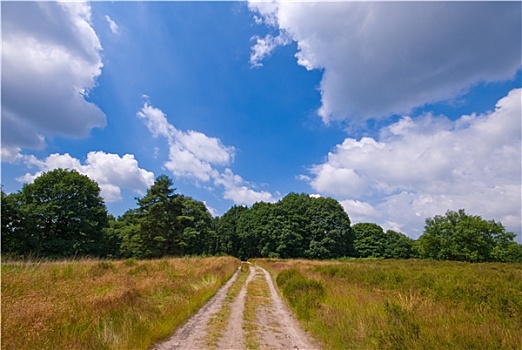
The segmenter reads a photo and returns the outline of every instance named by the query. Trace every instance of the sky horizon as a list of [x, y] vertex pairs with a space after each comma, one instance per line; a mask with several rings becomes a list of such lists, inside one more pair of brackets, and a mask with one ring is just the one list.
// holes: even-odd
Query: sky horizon
[[222, 216], [232, 205], [251, 205], [256, 201], [276, 202], [292, 191], [337, 198], [353, 222], [373, 222], [417, 238], [423, 233], [424, 219], [462, 208], [469, 214], [500, 222], [522, 242], [521, 145], [522, 59], [521, 2], [336, 2], [332, 3], [248, 2], [114, 2], [68, 3], [2, 2], [2, 190], [12, 194], [43, 172], [60, 167], [74, 169], [98, 182], [109, 212], [117, 216], [136, 206], [135, 197], [142, 197], [158, 175], [173, 177], [176, 192], [204, 202], [212, 214]]

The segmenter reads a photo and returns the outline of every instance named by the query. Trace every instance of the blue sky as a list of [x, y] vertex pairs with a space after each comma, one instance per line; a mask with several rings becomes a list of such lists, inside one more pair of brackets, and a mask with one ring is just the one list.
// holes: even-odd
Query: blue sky
[[510, 231], [521, 233], [521, 3], [474, 2], [470, 3], [378, 2], [293, 3], [257, 2], [125, 2], [60, 3], [2, 2], [2, 184], [5, 192], [15, 192], [42, 172], [59, 167], [73, 168], [97, 181], [110, 211], [117, 216], [135, 205], [134, 197], [142, 196], [157, 175], [166, 174], [173, 178], [178, 192], [205, 202], [212, 213], [220, 216], [235, 204], [250, 205], [257, 201], [276, 201], [291, 191], [336, 197], [354, 222], [375, 222], [387, 229], [397, 229], [416, 239], [422, 232], [425, 218], [461, 208], [472, 214], [502, 222]]

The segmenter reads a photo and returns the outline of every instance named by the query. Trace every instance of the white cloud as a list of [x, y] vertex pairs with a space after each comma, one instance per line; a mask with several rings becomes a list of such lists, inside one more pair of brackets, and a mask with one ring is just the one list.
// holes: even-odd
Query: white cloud
[[1, 150], [1, 161], [4, 162], [10, 163], [14, 163], [23, 156], [21, 154], [20, 152], [22, 150], [18, 147], [2, 147]]
[[378, 214], [374, 207], [369, 203], [361, 201], [351, 199], [347, 199], [339, 202], [346, 212], [349, 214], [352, 225], [359, 222], [365, 222], [373, 220]]
[[84, 3], [44, 2], [9, 2], [2, 5], [2, 147], [13, 149], [40, 149], [45, 147], [45, 138], [59, 135], [75, 138], [86, 137], [92, 128], [100, 128], [106, 126], [106, 116], [96, 105], [86, 101], [85, 97], [95, 85], [96, 79], [101, 73], [102, 63], [100, 55], [102, 48], [99, 40], [91, 25], [91, 10], [89, 5]]
[[169, 159], [164, 166], [176, 176], [186, 177], [196, 179], [200, 181], [207, 182], [216, 175], [216, 171], [212, 166], [219, 165], [227, 165], [233, 160], [235, 148], [223, 145], [219, 139], [207, 136], [202, 133], [190, 130], [187, 132], [180, 131], [168, 122], [166, 115], [159, 109], [151, 106], [147, 101], [139, 112], [138, 110], [137, 116], [144, 121], [147, 127], [154, 137], [163, 137], [168, 140], [169, 148]]
[[176, 143], [169, 146], [169, 161], [165, 162], [165, 167], [178, 177], [185, 177], [199, 180], [200, 181], [206, 182], [210, 181], [214, 170], [211, 164], [202, 160], [197, 158], [193, 153], [186, 149], [180, 148], [179, 144]]
[[[324, 69], [321, 85], [322, 105], [318, 112], [324, 121], [348, 119], [356, 124], [371, 117], [384, 117], [394, 114], [410, 113], [413, 108], [432, 102], [448, 100], [456, 97], [478, 82], [512, 79], [521, 65], [521, 2], [312, 2], [249, 2], [249, 8], [264, 19], [267, 26], [276, 28], [287, 34], [297, 43], [298, 49], [296, 56], [299, 64], [309, 69]], [[253, 63], [259, 65], [276, 44], [272, 39], [254, 45]]]
[[203, 201], [204, 204], [207, 209], [211, 215], [212, 217], [216, 217], [219, 216], [219, 215], [218, 211], [214, 208], [208, 205], [206, 201]]
[[247, 205], [251, 205], [257, 202], [274, 202], [277, 200], [271, 193], [264, 191], [257, 191], [251, 188], [253, 186], [244, 180], [241, 176], [234, 174], [228, 167], [225, 171], [215, 178], [215, 184], [223, 186], [225, 190], [223, 198], [231, 200], [236, 204]]
[[179, 132], [176, 138], [180, 146], [181, 147], [191, 152], [196, 158], [209, 163], [219, 165], [228, 165], [233, 159], [234, 153], [235, 151], [233, 147], [224, 146], [219, 139], [213, 137], [209, 137], [202, 133], [190, 130], [187, 132]]
[[162, 111], [152, 106], [147, 102], [145, 102], [144, 105], [140, 111], [138, 111], [137, 116], [142, 119], [145, 123], [147, 127], [154, 137], [162, 136], [168, 138], [173, 138], [178, 132], [173, 126], [169, 124], [165, 115]]
[[269, 34], [262, 38], [255, 36], [251, 40], [256, 40], [256, 44], [252, 47], [252, 51], [250, 57], [250, 63], [252, 67], [257, 68], [262, 67], [262, 60], [270, 56], [272, 52], [276, 47], [280, 46], [284, 46], [290, 44], [291, 40], [289, 36], [283, 31], [275, 37]]
[[224, 187], [223, 197], [232, 201], [237, 204], [245, 204], [250, 205], [258, 201], [273, 202], [274, 198], [268, 191], [257, 191], [253, 189], [254, 185], [242, 179], [239, 175], [235, 175], [229, 168], [220, 171], [219, 167], [226, 166], [234, 161], [235, 147], [225, 146], [218, 138], [210, 137], [200, 132], [190, 130], [186, 132], [177, 129], [169, 123], [166, 116], [160, 109], [156, 108], [145, 102], [143, 107], [137, 114], [144, 122], [153, 136], [166, 138], [169, 146], [169, 159], [163, 165], [177, 177], [183, 177], [198, 182], [208, 182], [213, 181], [214, 185]]
[[348, 138], [329, 153], [325, 162], [310, 168], [312, 177], [302, 177], [314, 190], [340, 198], [347, 212], [362, 220], [374, 219], [382, 224], [388, 222], [402, 225], [406, 233], [416, 236], [422, 233], [425, 218], [444, 213], [449, 209], [465, 208], [468, 212], [482, 216], [487, 219], [499, 220], [510, 229], [520, 233], [521, 229], [521, 102], [521, 89], [514, 89], [505, 97], [499, 100], [494, 111], [481, 115], [466, 115], [455, 121], [451, 121], [444, 117], [435, 117], [428, 114], [414, 120], [407, 117], [382, 129], [378, 140], [371, 138], [354, 139]]
[[115, 202], [121, 200], [121, 189], [123, 188], [132, 190], [141, 195], [145, 194], [146, 190], [154, 183], [154, 174], [139, 167], [134, 155], [126, 154], [122, 157], [116, 154], [110, 154], [99, 151], [97, 152], [89, 152], [84, 165], [79, 160], [67, 154], [52, 154], [43, 160], [40, 160], [33, 156], [23, 156], [24, 163], [31, 167], [35, 167], [39, 170], [33, 174], [28, 173], [17, 180], [23, 182], [30, 183], [44, 172], [59, 168], [70, 169], [74, 169], [95, 181], [99, 184], [101, 191], [101, 196], [108, 202]]
[[119, 27], [116, 23], [110, 16], [106, 15], [105, 18], [108, 24], [110, 29], [113, 34], [119, 34]]

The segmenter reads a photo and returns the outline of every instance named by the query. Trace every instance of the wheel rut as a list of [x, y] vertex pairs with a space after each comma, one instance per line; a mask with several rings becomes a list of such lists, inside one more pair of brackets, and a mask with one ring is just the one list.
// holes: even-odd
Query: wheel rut
[[[242, 265], [228, 282], [217, 292], [215, 296], [165, 342], [153, 346], [150, 350], [201, 349], [319, 349], [318, 343], [311, 338], [300, 326], [291, 312], [278, 294], [269, 273], [263, 268], [246, 263]], [[232, 287], [234, 283], [243, 283], [238, 294], [232, 299]], [[216, 328], [212, 319], [222, 317], [219, 315], [226, 315], [226, 320], [219, 320], [222, 324]], [[238, 279], [240, 274], [249, 274], [245, 277]]]

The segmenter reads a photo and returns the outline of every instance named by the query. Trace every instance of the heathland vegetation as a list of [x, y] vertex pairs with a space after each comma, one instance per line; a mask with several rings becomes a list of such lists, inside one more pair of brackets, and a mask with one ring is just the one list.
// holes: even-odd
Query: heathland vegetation
[[208, 258], [174, 258], [142, 260], [130, 259], [117, 261], [99, 260], [86, 260], [49, 262], [35, 261], [2, 263], [2, 296], [1, 300], [2, 316], [2, 349], [147, 349], [155, 342], [166, 337], [200, 308], [233, 274], [239, 266], [239, 260], [231, 257], [212, 257]]
[[462, 262], [403, 260], [372, 260], [318, 261], [300, 260], [256, 259], [252, 261], [269, 270], [276, 281], [281, 292], [300, 320], [305, 329], [309, 331], [329, 349], [520, 349], [522, 342], [522, 264], [479, 263], [473, 264]]
[[96, 257], [112, 259], [130, 258], [147, 259], [169, 256], [204, 255], [230, 255], [244, 260], [259, 257], [286, 258], [331, 259], [346, 257], [407, 259], [411, 258], [476, 262], [522, 262], [522, 245], [515, 242], [515, 234], [507, 231], [501, 223], [468, 214], [463, 209], [426, 219], [425, 233], [415, 241], [403, 233], [391, 230], [385, 231], [376, 223], [359, 223], [351, 225], [349, 216], [335, 199], [290, 193], [276, 203], [255, 203], [252, 207], [234, 206], [220, 217], [212, 217], [203, 202], [175, 192], [172, 179], [161, 174], [142, 198], [137, 198], [137, 207], [129, 210], [117, 219], [108, 213], [97, 183], [73, 170], [56, 169], [43, 174], [30, 184], [25, 184], [19, 192], [10, 194], [1, 193], [1, 223], [2, 255], [15, 259], [31, 257], [45, 258]]
[[[271, 272], [281, 292], [307, 329], [328, 348], [400, 349], [519, 348], [522, 340], [522, 247], [500, 222], [488, 221], [460, 210], [426, 219], [425, 233], [415, 241], [402, 232], [385, 231], [375, 223], [351, 223], [348, 215], [335, 199], [291, 193], [276, 203], [255, 203], [252, 207], [234, 206], [221, 217], [212, 217], [204, 203], [175, 192], [172, 179], [163, 175], [158, 177], [142, 198], [137, 198], [137, 207], [116, 218], [108, 214], [97, 183], [75, 171], [58, 169], [43, 174], [17, 193], [1, 194], [2, 278], [2, 349], [145, 349], [168, 335], [208, 300], [239, 266], [239, 259], [266, 258], [253, 260]], [[206, 341], [213, 346], [230, 312], [227, 308], [247, 277], [242, 273], [230, 293]], [[258, 304], [264, 299], [262, 284], [254, 283], [248, 286], [247, 298], [256, 298]], [[253, 320], [257, 309], [245, 307], [246, 325], [255, 330]], [[233, 257], [207, 257], [227, 254]]]

